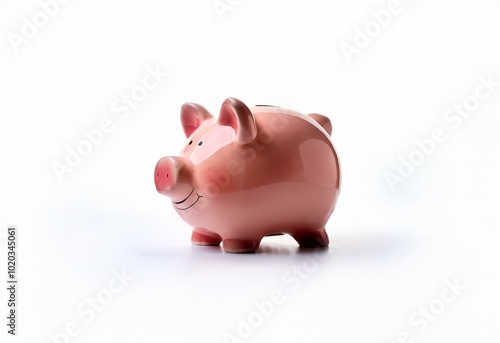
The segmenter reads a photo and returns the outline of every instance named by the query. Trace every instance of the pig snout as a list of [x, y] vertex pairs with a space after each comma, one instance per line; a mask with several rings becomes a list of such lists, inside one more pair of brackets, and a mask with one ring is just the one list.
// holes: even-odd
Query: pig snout
[[163, 157], [158, 162], [155, 169], [155, 176], [154, 174], [156, 188], [159, 193], [165, 195], [170, 198], [175, 208], [180, 211], [188, 210], [198, 203], [204, 196], [198, 193], [193, 184], [193, 178], [192, 165], [183, 157]]
[[155, 168], [154, 177], [156, 188], [158, 192], [163, 194], [168, 195], [173, 191], [175, 187], [178, 182], [178, 178], [179, 166], [180, 162], [174, 157], [162, 157], [158, 162]]

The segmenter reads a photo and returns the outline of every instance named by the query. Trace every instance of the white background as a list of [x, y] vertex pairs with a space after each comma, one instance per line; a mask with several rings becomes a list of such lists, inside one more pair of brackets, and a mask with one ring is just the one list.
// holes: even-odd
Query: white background
[[[21, 34], [24, 16], [30, 20], [42, 9], [37, 1], [3, 0], [0, 6], [0, 168], [1, 288], [6, 287], [6, 229], [9, 224], [18, 226], [18, 335], [14, 338], [6, 334], [7, 292], [1, 292], [1, 341], [52, 342], [48, 335], [62, 332], [73, 321], [79, 328], [69, 342], [223, 342], [226, 332], [236, 336], [240, 318], [257, 317], [254, 302], [267, 302], [274, 290], [284, 293], [282, 301], [243, 342], [396, 342], [400, 334], [409, 333], [408, 342], [494, 342], [499, 340], [498, 215], [498, 172], [500, 86], [455, 128], [442, 115], [474, 93], [481, 77], [500, 81], [500, 2], [492, 0], [466, 1], [401, 0], [399, 13], [348, 62], [339, 45], [354, 44], [356, 30], [373, 21], [370, 11], [387, 8], [389, 1], [233, 1], [234, 8], [220, 17], [210, 1], [73, 1], [60, 7], [57, 13], [16, 51], [8, 37]], [[152, 170], [160, 156], [177, 154], [184, 143], [179, 117], [180, 106], [187, 101], [199, 102], [216, 115], [224, 99], [233, 95], [249, 104], [275, 104], [305, 113], [316, 112], [330, 116], [333, 126], [333, 139], [342, 161], [343, 183], [338, 205], [327, 227], [332, 244], [316, 261], [314, 251], [301, 251], [290, 237], [265, 238], [257, 254], [242, 255], [226, 254], [219, 248], [191, 247], [189, 227], [175, 213], [167, 199], [155, 192]], [[67, 146], [75, 148], [85, 137], [83, 131], [97, 128], [102, 119], [109, 118], [114, 127], [82, 162], [59, 180], [52, 168], [54, 162], [66, 163]], [[406, 158], [417, 149], [415, 140], [428, 139], [436, 128], [442, 128], [447, 136], [406, 179], [391, 190], [384, 174], [398, 171], [399, 157]], [[124, 119], [110, 107], [143, 81], [147, 67], [168, 70], [170, 74]], [[88, 297], [105, 296], [114, 272], [123, 270], [134, 277], [91, 321], [76, 312]], [[468, 287], [441, 308], [447, 280]], [[426, 325], [409, 322], [425, 306], [440, 314]], [[305, 264], [308, 268], [300, 282], [289, 277]]]

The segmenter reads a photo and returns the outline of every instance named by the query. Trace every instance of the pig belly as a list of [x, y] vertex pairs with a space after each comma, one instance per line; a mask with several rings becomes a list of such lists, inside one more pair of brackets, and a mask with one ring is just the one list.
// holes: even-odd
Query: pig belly
[[237, 192], [216, 195], [211, 198], [203, 198], [195, 205], [187, 211], [177, 211], [181, 217], [193, 227], [204, 228], [216, 233], [223, 239], [259, 239], [269, 234], [278, 233], [292, 234], [299, 232], [324, 228], [334, 208], [338, 193], [338, 188], [302, 183], [282, 182]]

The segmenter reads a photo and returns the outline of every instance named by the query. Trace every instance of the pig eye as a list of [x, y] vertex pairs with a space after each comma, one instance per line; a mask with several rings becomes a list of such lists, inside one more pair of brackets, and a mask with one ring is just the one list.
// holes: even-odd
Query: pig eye
[[192, 140], [188, 143], [190, 145], [194, 142]]
[[201, 146], [203, 143], [201, 140], [198, 144], [198, 146]]

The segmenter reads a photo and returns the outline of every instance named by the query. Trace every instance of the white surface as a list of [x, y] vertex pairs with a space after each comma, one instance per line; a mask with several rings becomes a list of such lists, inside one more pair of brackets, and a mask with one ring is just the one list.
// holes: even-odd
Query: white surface
[[[274, 289], [283, 293], [284, 300], [244, 342], [395, 342], [407, 330], [412, 342], [494, 342], [499, 340], [498, 215], [498, 165], [500, 87], [456, 130], [442, 118], [445, 111], [474, 93], [479, 76], [500, 80], [500, 50], [498, 42], [500, 4], [496, 1], [401, 1], [402, 11], [348, 63], [339, 46], [343, 42], [353, 44], [355, 29], [371, 22], [370, 11], [387, 8], [389, 2], [267, 1], [242, 1], [221, 21], [210, 1], [73, 1], [66, 5], [16, 53], [7, 34], [20, 32], [24, 16], [31, 17], [41, 9], [37, 1], [4, 1], [0, 8], [2, 39], [0, 51], [0, 226], [4, 234], [8, 225], [17, 225], [19, 232], [19, 299], [18, 336], [11, 337], [2, 323], [1, 342], [51, 342], [48, 334], [62, 331], [68, 323], [75, 322], [80, 331], [70, 342], [131, 342], [144, 341], [193, 342], [224, 342], [224, 333], [236, 334], [239, 318], [247, 319], [256, 309], [254, 302], [268, 301]], [[178, 117], [181, 104], [188, 101], [198, 102], [217, 114], [223, 100], [231, 95], [251, 104], [274, 104], [305, 112], [329, 114], [333, 124], [333, 137], [343, 166], [343, 183], [338, 205], [327, 228], [333, 244], [317, 263], [314, 251], [299, 251], [291, 237], [266, 237], [257, 255], [224, 254], [220, 249], [191, 247], [189, 227], [176, 216], [167, 199], [156, 193], [153, 181], [153, 168], [160, 156], [177, 154], [184, 140]], [[414, 173], [392, 191], [383, 174], [397, 169], [399, 156], [407, 157], [415, 148], [414, 140], [428, 138], [436, 127], [445, 129], [447, 137]], [[115, 127], [72, 173], [58, 180], [50, 164], [64, 161], [67, 145], [74, 147], [85, 138], [81, 131], [95, 128], [106, 117]], [[124, 119], [110, 109], [113, 103], [142, 83], [148, 69], [158, 65], [171, 73]], [[92, 320], [77, 313], [78, 305], [104, 290], [122, 268], [134, 277]], [[409, 323], [420, 307], [437, 306], [448, 281], [456, 280], [467, 287], [424, 330], [422, 321]], [[311, 269], [300, 283], [290, 275], [304, 263]], [[5, 284], [5, 234], [0, 245], [2, 289]], [[0, 314], [5, 319], [7, 293], [1, 292]]]

